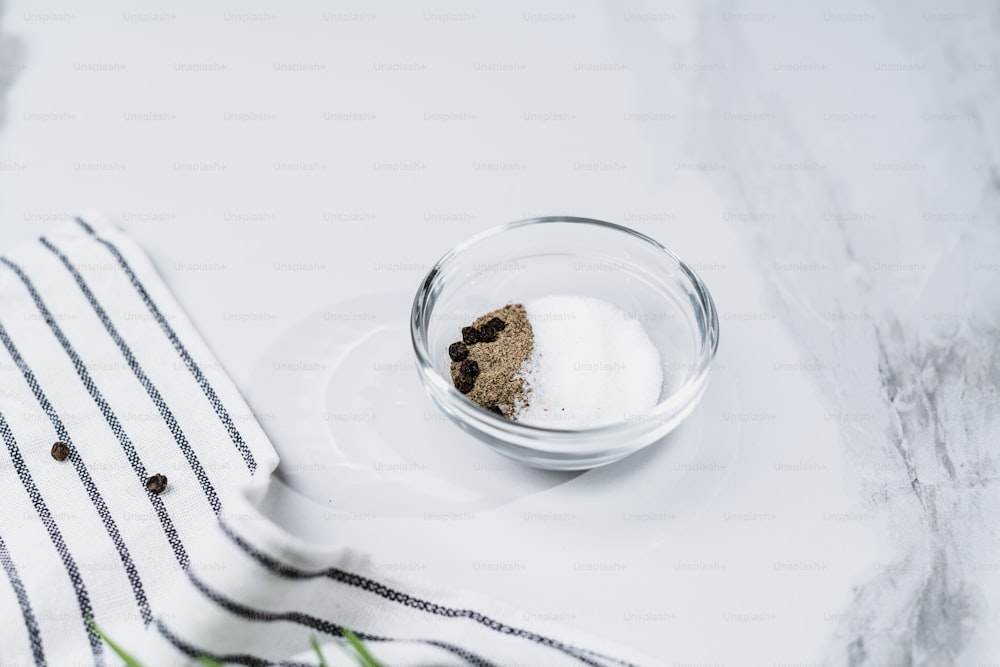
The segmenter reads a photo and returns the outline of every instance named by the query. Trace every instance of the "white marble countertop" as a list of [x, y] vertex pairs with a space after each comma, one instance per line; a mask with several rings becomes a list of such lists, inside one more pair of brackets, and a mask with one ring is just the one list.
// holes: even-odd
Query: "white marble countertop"
[[[382, 498], [384, 513], [354, 521], [323, 503], [307, 470], [286, 471], [267, 501], [271, 514], [312, 539], [350, 541], [395, 567], [514, 602], [531, 617], [556, 619], [618, 639], [674, 665], [988, 665], [1000, 654], [996, 396], [1000, 373], [1000, 12], [986, 3], [670, 3], [291, 3], [231, 2], [87, 3], [11, 0], [4, 11], [0, 69], [6, 109], [0, 142], [0, 247], [32, 238], [88, 205], [102, 209], [142, 244], [270, 432], [283, 430], [257, 368], [296, 327], [323, 308], [364, 321], [366, 300], [411, 295], [427, 266], [455, 242], [491, 225], [534, 215], [572, 214], [626, 223], [663, 241], [700, 271], [716, 298], [722, 326], [718, 368], [696, 432], [677, 441], [694, 449], [667, 465], [659, 504], [643, 506], [640, 528], [567, 544], [574, 531], [520, 509], [547, 485], [507, 468], [474, 521], [426, 521]], [[636, 510], [645, 458], [588, 481], [592, 492]]]

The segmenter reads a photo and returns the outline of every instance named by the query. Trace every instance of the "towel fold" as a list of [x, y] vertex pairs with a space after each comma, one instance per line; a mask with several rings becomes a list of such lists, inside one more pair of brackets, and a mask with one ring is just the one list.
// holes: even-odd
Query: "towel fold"
[[290, 536], [255, 510], [278, 458], [254, 416], [140, 249], [99, 216], [92, 213], [0, 258], [0, 563], [0, 665], [120, 665], [90, 621], [149, 666], [195, 664], [199, 656], [239, 665], [317, 665], [317, 655], [308, 649], [310, 636], [316, 635], [330, 664], [352, 664], [341, 637], [344, 628], [354, 631], [387, 667], [411, 665], [650, 665], [648, 658], [556, 625], [520, 622], [524, 614], [490, 600], [405, 577], [386, 577], [366, 556], [347, 547], [319, 547]]

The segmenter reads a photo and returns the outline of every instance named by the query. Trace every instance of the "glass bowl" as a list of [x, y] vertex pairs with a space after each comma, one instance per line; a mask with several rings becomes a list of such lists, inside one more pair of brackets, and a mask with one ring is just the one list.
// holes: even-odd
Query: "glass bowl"
[[[719, 325], [714, 303], [704, 283], [692, 269], [657, 241], [623, 226], [592, 219], [556, 216], [522, 220], [494, 227], [455, 246], [432, 267], [418, 289], [411, 312], [411, 336], [420, 377], [432, 401], [454, 423], [496, 451], [532, 467], [554, 470], [581, 470], [612, 463], [664, 437], [692, 412], [705, 390], [718, 343]], [[450, 379], [448, 345], [461, 338], [460, 330], [479, 316], [507, 304], [555, 294], [594, 297], [610, 303], [641, 322], [660, 355], [664, 380], [657, 404], [647, 412], [635, 414], [615, 423], [579, 429], [557, 428], [515, 422], [479, 406], [455, 389]]]

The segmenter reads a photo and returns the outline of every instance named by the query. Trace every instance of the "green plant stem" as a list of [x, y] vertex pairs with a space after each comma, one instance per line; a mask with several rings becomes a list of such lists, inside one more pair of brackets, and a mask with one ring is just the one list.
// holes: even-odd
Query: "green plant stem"
[[92, 618], [88, 617], [87, 622], [92, 629], [112, 650], [119, 658], [123, 660], [127, 667], [144, 667], [141, 663], [110, 639], [96, 624]]
[[358, 654], [359, 662], [363, 667], [382, 667], [381, 665], [368, 650], [358, 636], [351, 631], [345, 628], [343, 634], [347, 641]]
[[315, 635], [310, 635], [310, 643], [319, 660], [319, 667], [328, 667], [328, 664], [323, 654], [318, 641]]

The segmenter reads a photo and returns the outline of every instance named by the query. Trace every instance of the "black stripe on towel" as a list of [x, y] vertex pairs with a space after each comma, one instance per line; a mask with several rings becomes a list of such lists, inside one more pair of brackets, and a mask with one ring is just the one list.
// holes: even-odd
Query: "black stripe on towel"
[[159, 634], [178, 650], [194, 660], [203, 657], [208, 658], [222, 664], [229, 664], [233, 663], [253, 667], [315, 667], [310, 663], [288, 662], [277, 662], [247, 654], [215, 654], [199, 649], [175, 635], [165, 624], [162, 620], [157, 619], [155, 625]]
[[26, 592], [15, 565], [11, 558], [2, 536], [0, 536], [0, 563], [3, 567], [20, 606], [22, 616], [29, 638], [36, 667], [46, 667], [46, 660], [42, 644], [40, 633], [34, 613]]
[[[10, 454], [15, 469], [33, 505], [62, 561], [75, 593], [84, 628], [87, 634], [93, 656], [97, 665], [103, 665], [103, 645], [100, 639], [90, 626], [88, 620], [94, 616], [88, 592], [80, 574], [76, 562], [65, 543], [60, 530], [33, 480], [20, 452], [18, 445], [2, 413], [0, 413], [0, 433]], [[0, 323], [0, 337], [6, 338], [6, 332]]]
[[97, 300], [87, 284], [68, 258], [43, 237], [39, 241], [61, 260], [64, 266], [70, 273], [104, 326], [107, 332], [117, 345], [128, 365], [155, 405], [199, 482], [206, 497], [214, 513], [218, 514], [221, 509], [221, 504], [213, 485], [173, 414], [156, 387], [144, 372], [130, 348], [121, 336], [102, 307]]
[[196, 362], [195, 362], [166, 319], [153, 301], [125, 258], [114, 244], [97, 235], [92, 227], [81, 218], [76, 218], [76, 222], [90, 235], [109, 250], [116, 260], [173, 346], [200, 387], [219, 418], [227, 430], [233, 443], [241, 455], [251, 473], [255, 473], [257, 465], [252, 452], [235, 425], [228, 412]]
[[630, 667], [637, 667], [631, 663], [572, 646], [527, 630], [510, 626], [473, 610], [451, 608], [410, 596], [405, 593], [388, 587], [373, 580], [335, 568], [312, 572], [305, 571], [283, 563], [259, 550], [238, 535], [232, 527], [220, 519], [220, 525], [226, 535], [245, 553], [273, 573], [292, 579], [309, 579], [323, 577], [373, 593], [385, 599], [426, 613], [453, 618], [466, 618], [504, 635], [522, 638], [559, 651], [592, 667], [603, 667], [602, 663], [580, 653], [585, 653], [599, 659]]
[[[76, 472], [117, 551], [128, 578], [141, 615], [146, 625], [153, 621], [145, 591], [129, 551], [99, 489], [93, 480], [79, 450], [75, 447], [67, 429], [37, 381], [33, 373], [18, 351], [4, 329], [0, 326], [0, 337], [15, 363], [19, 368], [39, 404], [50, 420], [59, 439], [67, 444], [71, 450], [70, 460]], [[23, 275], [18, 267], [5, 258], [0, 257], [0, 263], [12, 268], [20, 275]]]
[[[252, 608], [225, 597], [210, 588], [189, 569], [186, 574], [195, 588], [207, 598], [232, 614], [248, 620], [268, 622], [283, 621], [292, 622], [335, 637], [342, 637], [344, 627], [302, 612], [271, 612]], [[360, 639], [373, 642], [410, 642], [434, 646], [459, 657], [476, 667], [496, 667], [493, 663], [467, 650], [449, 643], [436, 640], [390, 638], [354, 631]]]
[[[117, 417], [93, 381], [83, 362], [53, 317], [28, 276], [20, 269], [10, 263], [28, 290], [42, 317], [69, 357], [82, 383], [97, 405], [119, 442], [141, 485], [144, 485], [148, 477], [146, 469], [126, 432], [121, 425]], [[155, 511], [178, 562], [182, 568], [187, 568], [189, 560], [184, 547], [160, 496], [147, 490], [146, 494]]]

